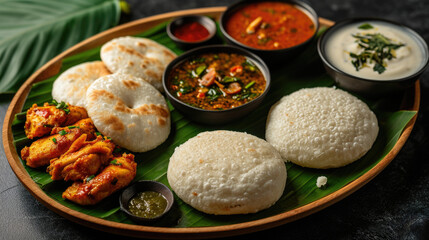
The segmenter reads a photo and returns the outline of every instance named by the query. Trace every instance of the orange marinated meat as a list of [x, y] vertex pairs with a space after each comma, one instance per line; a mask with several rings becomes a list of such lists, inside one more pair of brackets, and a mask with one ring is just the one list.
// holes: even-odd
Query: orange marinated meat
[[49, 165], [51, 159], [59, 157], [68, 150], [75, 140], [76, 140], [84, 134], [87, 135], [88, 139], [95, 139], [95, 127], [92, 122], [93, 121], [89, 118], [78, 121], [72, 126], [61, 128], [54, 128], [52, 131], [53, 135], [47, 136], [39, 139], [35, 141], [28, 147], [24, 147], [21, 151], [21, 157], [26, 163], [30, 167], [35, 168], [47, 165]]
[[25, 130], [26, 136], [31, 139], [44, 136], [49, 134], [54, 127], [67, 126], [73, 124], [81, 119], [88, 118], [88, 114], [84, 108], [76, 106], [72, 106], [62, 105], [62, 108], [58, 108], [54, 105], [50, 105], [49, 103], [46, 103], [42, 106], [38, 106], [35, 104], [28, 110], [26, 115]]
[[122, 156], [111, 159], [110, 164], [97, 175], [93, 178], [82, 182], [78, 181], [75, 182], [63, 192], [62, 197], [78, 204], [83, 205], [92, 205], [96, 204], [105, 198], [109, 196], [118, 190], [130, 184], [136, 174], [137, 165], [134, 161], [134, 155], [124, 153]]
[[70, 180], [74, 181], [79, 180], [83, 180], [92, 175], [98, 173], [101, 167], [107, 164], [109, 159], [113, 157], [112, 153], [115, 148], [115, 144], [110, 140], [99, 136], [93, 141], [86, 141], [86, 135], [83, 135], [70, 146], [69, 150], [58, 158], [52, 159], [48, 168], [47, 169], [53, 180], [63, 180], [67, 181]]

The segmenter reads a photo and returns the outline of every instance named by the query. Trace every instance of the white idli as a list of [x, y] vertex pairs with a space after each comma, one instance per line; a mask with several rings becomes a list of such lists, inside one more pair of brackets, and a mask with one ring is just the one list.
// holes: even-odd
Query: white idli
[[230, 131], [213, 131], [201, 133], [176, 148], [170, 160], [167, 172], [168, 181], [172, 189], [182, 200], [198, 210], [206, 213], [220, 215], [240, 214], [253, 213], [272, 206], [282, 195], [286, 184], [286, 166], [279, 153], [269, 144], [264, 140], [249, 134]]
[[102, 61], [94, 61], [92, 62], [88, 62], [77, 65], [69, 69], [64, 72], [54, 81], [52, 91], [52, 96], [56, 101], [61, 102], [62, 101], [71, 105], [85, 107], [86, 92], [89, 86], [97, 79], [103, 76], [111, 74]]
[[101, 49], [100, 55], [102, 60], [108, 68], [108, 69], [114, 73], [120, 71], [134, 76], [139, 77], [153, 85], [157, 89], [163, 93], [162, 79], [162, 75], [166, 66], [176, 57], [176, 54], [164, 46], [152, 40], [145, 38], [131, 37], [122, 37], [114, 39], [104, 44]]
[[348, 93], [339, 89], [323, 87], [317, 87], [300, 90], [284, 97], [271, 108], [268, 116], [266, 128], [266, 140], [274, 146], [281, 154], [284, 159], [304, 167], [325, 169], [344, 166], [362, 157], [372, 146], [378, 134], [378, 125], [376, 116], [365, 103]]
[[117, 144], [122, 147], [135, 152], [144, 152], [155, 148], [166, 140], [170, 131], [170, 115], [168, 107], [164, 98], [160, 92], [156, 90], [153, 86], [139, 78], [127, 74], [117, 73], [97, 79], [88, 89], [87, 94], [86, 108], [89, 116], [98, 130], [104, 135], [110, 137]]

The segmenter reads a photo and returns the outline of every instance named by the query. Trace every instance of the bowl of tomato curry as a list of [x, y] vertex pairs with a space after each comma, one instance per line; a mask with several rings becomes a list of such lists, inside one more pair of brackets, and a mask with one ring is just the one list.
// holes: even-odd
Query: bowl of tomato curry
[[288, 60], [300, 53], [315, 38], [319, 26], [317, 14], [312, 7], [305, 3], [300, 1], [291, 0], [271, 1], [262, 1], [249, 0], [245, 1], [241, 1], [228, 7], [226, 11], [222, 14], [220, 21], [220, 29], [226, 40], [230, 44], [244, 48], [256, 54], [264, 59], [270, 65], [282, 62], [284, 60]]
[[163, 75], [163, 84], [166, 95], [174, 107], [180, 111], [184, 116], [193, 121], [208, 124], [223, 124], [240, 118], [254, 110], [262, 101], [269, 89], [270, 85], [270, 74], [268, 68], [262, 59], [248, 51], [234, 46], [224, 45], [211, 45], [193, 49], [181, 55], [174, 60], [167, 66]]

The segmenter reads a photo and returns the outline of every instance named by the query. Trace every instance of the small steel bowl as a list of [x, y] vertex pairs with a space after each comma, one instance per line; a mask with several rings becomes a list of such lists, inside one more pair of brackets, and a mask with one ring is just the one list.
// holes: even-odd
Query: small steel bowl
[[[119, 201], [120, 205], [120, 209], [134, 221], [139, 223], [146, 224], [160, 220], [164, 216], [169, 212], [174, 203], [174, 197], [172, 191], [168, 187], [163, 184], [159, 182], [153, 181], [148, 181], [139, 181], [135, 183], [128, 187], [121, 193]], [[166, 198], [167, 204], [166, 208], [162, 214], [156, 217], [152, 218], [146, 218], [134, 215], [129, 210], [127, 206], [131, 198], [136, 194], [145, 191], [152, 191], [160, 193]]]
[[261, 0], [243, 0], [229, 6], [226, 10], [221, 16], [220, 21], [220, 29], [227, 43], [236, 46], [243, 48], [254, 53], [259, 56], [270, 66], [276, 66], [282, 64], [286, 61], [290, 61], [305, 50], [316, 36], [319, 28], [318, 16], [315, 10], [308, 4], [304, 2], [297, 0], [279, 0], [277, 1], [287, 3], [293, 5], [306, 14], [313, 21], [314, 25], [314, 32], [312, 36], [304, 42], [300, 44], [291, 47], [272, 50], [268, 50], [255, 48], [244, 44], [234, 38], [230, 36], [226, 30], [226, 25], [228, 21], [232, 14], [233, 14], [245, 6], [257, 2], [261, 2]]
[[[353, 18], [338, 22], [330, 28], [319, 38], [317, 46], [318, 53], [328, 74], [335, 80], [337, 86], [344, 89], [369, 98], [376, 98], [385, 97], [394, 94], [401, 93], [413, 86], [416, 80], [418, 79], [428, 66], [429, 62], [429, 54], [428, 47], [424, 39], [420, 35], [410, 28], [402, 24], [388, 20], [377, 18]], [[394, 79], [380, 80], [365, 78], [347, 73], [341, 70], [331, 62], [327, 55], [327, 51], [326, 46], [332, 35], [338, 30], [346, 26], [353, 24], [367, 23], [368, 22], [379, 22], [393, 25], [405, 32], [409, 36], [415, 40], [423, 55], [421, 67], [414, 73], [407, 76]]]
[[[206, 16], [198, 15], [189, 15], [181, 17], [172, 20], [167, 26], [167, 33], [170, 38], [181, 48], [186, 49], [194, 48], [200, 46], [210, 44], [213, 40], [215, 36], [217, 30], [215, 22], [210, 18]], [[199, 41], [186, 41], [175, 36], [174, 33], [177, 28], [183, 25], [189, 23], [193, 23], [191, 22], [196, 22], [200, 24], [208, 30], [209, 34], [206, 38]]]

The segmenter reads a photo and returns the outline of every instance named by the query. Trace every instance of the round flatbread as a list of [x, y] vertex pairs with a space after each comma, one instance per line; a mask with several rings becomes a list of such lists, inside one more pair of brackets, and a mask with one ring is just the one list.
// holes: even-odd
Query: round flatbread
[[254, 213], [271, 206], [282, 196], [286, 183], [286, 166], [279, 153], [269, 144], [264, 140], [249, 134], [230, 131], [213, 131], [201, 133], [176, 148], [170, 160], [167, 172], [168, 182], [177, 195], [184, 201], [193, 207], [203, 212], [211, 214], [222, 215]]
[[348, 93], [339, 89], [323, 87], [303, 89], [284, 97], [278, 102], [272, 106], [268, 116], [266, 130], [266, 140], [274, 146], [281, 154], [284, 159], [304, 167], [325, 169], [344, 166], [362, 157], [372, 146], [378, 134], [378, 125], [376, 116], [365, 103]]
[[163, 93], [162, 79], [162, 75], [166, 66], [176, 57], [176, 54], [164, 46], [152, 40], [146, 38], [128, 37], [121, 37], [112, 40], [104, 44], [101, 49], [100, 55], [103, 62], [105, 63], [109, 70], [115, 73], [119, 71], [128, 74], [139, 77], [153, 85], [157, 89]]
[[52, 91], [52, 96], [56, 101], [60, 102], [62, 101], [70, 104], [76, 106], [85, 107], [86, 92], [88, 88], [94, 81], [103, 76], [111, 74], [102, 61], [94, 61], [80, 64], [73, 67], [69, 69], [64, 72], [54, 81]]
[[98, 130], [104, 135], [110, 137], [117, 144], [122, 147], [135, 152], [144, 152], [155, 148], [166, 140], [170, 131], [170, 113], [165, 100], [161, 93], [148, 83], [139, 78], [127, 74], [118, 73], [102, 77], [95, 81], [88, 89], [86, 97], [86, 107], [89, 116]]

